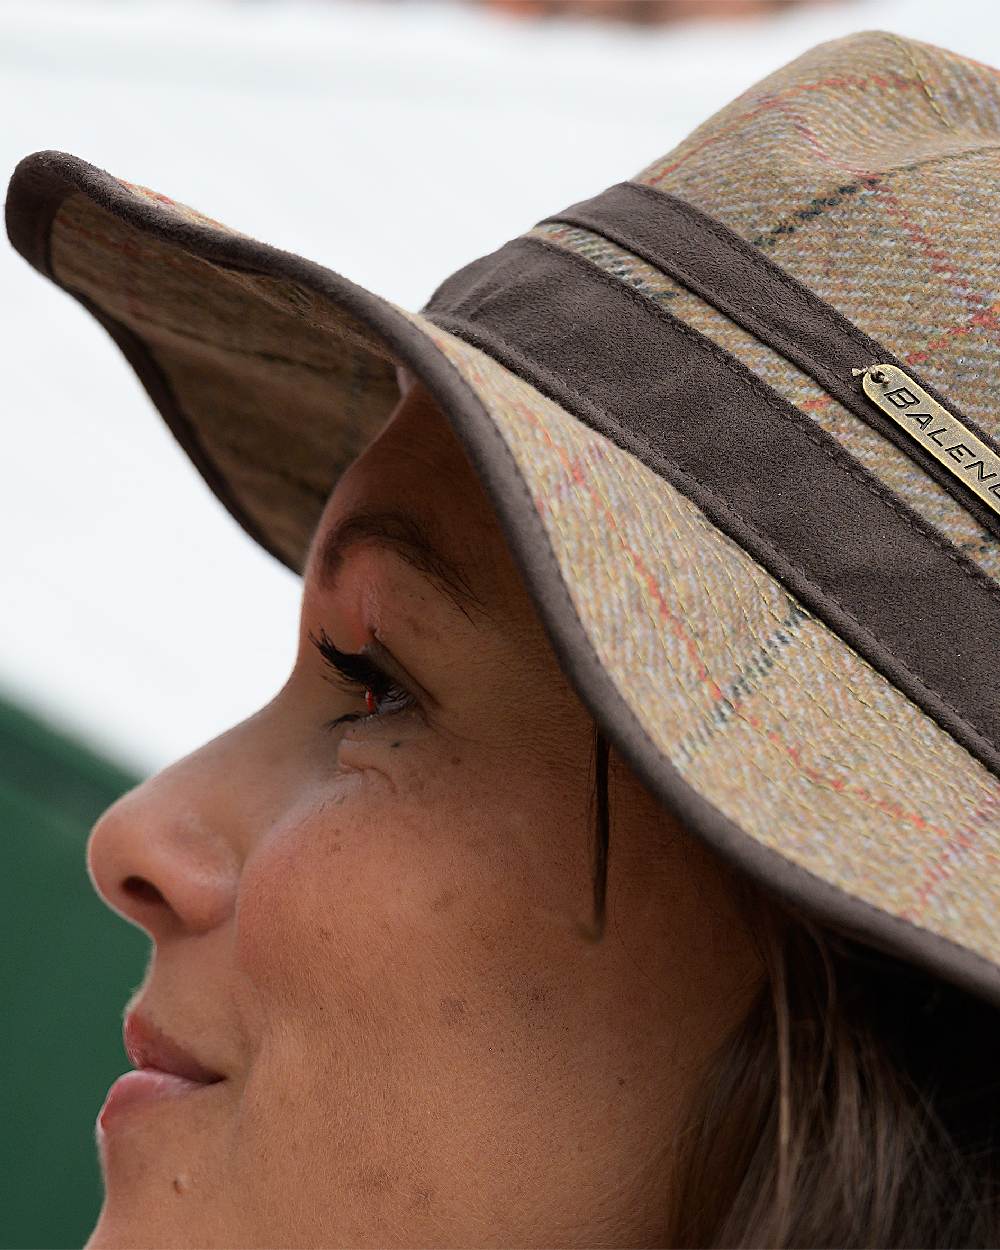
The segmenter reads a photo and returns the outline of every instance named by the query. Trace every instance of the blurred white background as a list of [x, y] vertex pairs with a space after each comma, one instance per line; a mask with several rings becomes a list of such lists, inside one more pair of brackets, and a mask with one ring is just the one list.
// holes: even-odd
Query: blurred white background
[[[64, 150], [122, 177], [154, 188], [260, 239], [318, 261], [408, 308], [419, 309], [444, 277], [562, 207], [633, 175], [739, 92], [815, 43], [861, 29], [888, 29], [1000, 65], [1000, 3], [994, 0], [871, 0], [789, 8], [755, 23], [704, 21], [652, 30], [562, 16], [534, 22], [444, 1], [222, 2], [0, 1], [0, 172], [5, 186], [18, 159], [40, 149]], [[4, 237], [0, 253], [0, 328], [4, 350], [0, 515], [0, 690], [124, 763], [146, 773], [185, 753], [259, 707], [283, 684], [292, 658], [299, 581], [245, 537], [182, 454], [113, 341], [80, 305], [29, 268]]]

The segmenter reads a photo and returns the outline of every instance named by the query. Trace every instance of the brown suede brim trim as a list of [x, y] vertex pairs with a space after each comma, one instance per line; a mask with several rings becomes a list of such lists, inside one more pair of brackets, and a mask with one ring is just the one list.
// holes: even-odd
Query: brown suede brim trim
[[[61, 160], [35, 159], [61, 157], [62, 153], [42, 152], [19, 163], [10, 181], [5, 209], [7, 233], [13, 246], [34, 267], [80, 302], [107, 330], [131, 366], [176, 439], [222, 504], [258, 544], [282, 563], [286, 563], [270, 539], [246, 512], [202, 444], [197, 430], [180, 407], [162, 370], [144, 343], [128, 326], [109, 316], [86, 294], [63, 287], [52, 272], [49, 244], [53, 220], [66, 196], [82, 190], [107, 209], [120, 199], [122, 208], [143, 208], [141, 203], [134, 204], [107, 174], [82, 186], [73, 179], [74, 169], [64, 169]], [[117, 213], [127, 220], [133, 220], [124, 212]]]
[[[804, 911], [860, 940], [930, 970], [1000, 1006], [1000, 968], [971, 951], [887, 913], [821, 879], [751, 838], [689, 785], [653, 743], [603, 667], [578, 618], [543, 523], [510, 451], [475, 391], [427, 335], [385, 301], [322, 266], [281, 249], [180, 220], [128, 194], [105, 172], [64, 152], [44, 151], [25, 157], [15, 169], [8, 188], [6, 215], [9, 238], [22, 256], [54, 282], [47, 261], [48, 233], [56, 202], [77, 189], [137, 227], [215, 263], [296, 281], [359, 319], [380, 337], [393, 357], [411, 369], [439, 403], [489, 493], [503, 532], [561, 665], [577, 693], [643, 783], [677, 819], [729, 863]], [[176, 422], [184, 416], [161, 407], [171, 398], [150, 374], [150, 364], [141, 341], [133, 338], [128, 359], [165, 418]]]

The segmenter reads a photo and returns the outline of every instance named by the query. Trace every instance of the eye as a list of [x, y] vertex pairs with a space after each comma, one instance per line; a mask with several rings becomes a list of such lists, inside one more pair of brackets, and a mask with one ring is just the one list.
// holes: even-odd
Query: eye
[[344, 722], [357, 720], [364, 721], [378, 718], [411, 706], [415, 701], [409, 692], [388, 675], [365, 653], [349, 653], [339, 650], [321, 627], [318, 638], [310, 632], [309, 639], [316, 647], [324, 661], [336, 676], [333, 680], [341, 689], [364, 693], [369, 714], [348, 713], [326, 723], [325, 728], [331, 729]]

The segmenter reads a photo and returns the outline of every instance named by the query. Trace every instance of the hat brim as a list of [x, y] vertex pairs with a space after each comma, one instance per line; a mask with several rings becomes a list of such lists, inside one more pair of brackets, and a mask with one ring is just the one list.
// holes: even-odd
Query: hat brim
[[82, 303], [112, 335], [169, 426], [216, 495], [251, 536], [292, 570], [300, 571], [317, 521], [340, 474], [384, 423], [398, 399], [395, 365], [406, 365], [444, 411], [483, 484], [563, 670], [604, 731], [663, 805], [729, 863], [813, 916], [1000, 1004], [1000, 948], [990, 881], [996, 857], [983, 834], [995, 822], [1000, 800], [997, 779], [667, 481], [472, 344], [309, 260], [263, 243], [147, 188], [131, 184], [65, 152], [41, 151], [22, 159], [12, 175], [6, 201], [7, 233], [28, 263]]

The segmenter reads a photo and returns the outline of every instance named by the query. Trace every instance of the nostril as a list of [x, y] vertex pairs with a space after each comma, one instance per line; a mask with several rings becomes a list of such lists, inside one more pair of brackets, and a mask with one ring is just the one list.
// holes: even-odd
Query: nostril
[[144, 878], [137, 876], [129, 876], [123, 883], [123, 888], [130, 896], [144, 901], [155, 902], [161, 902], [165, 901], [160, 891]]

